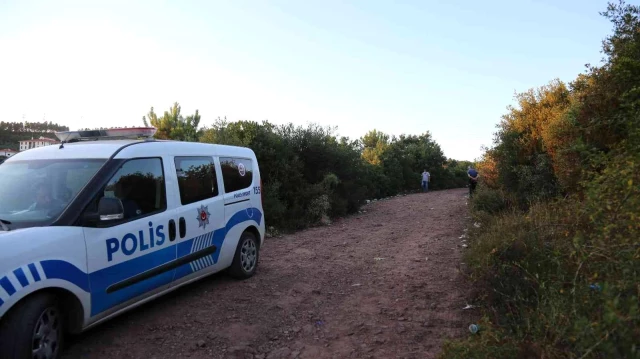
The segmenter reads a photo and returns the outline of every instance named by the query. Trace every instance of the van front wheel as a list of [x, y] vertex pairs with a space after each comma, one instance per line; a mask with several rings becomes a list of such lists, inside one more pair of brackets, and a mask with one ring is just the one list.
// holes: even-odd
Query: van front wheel
[[61, 355], [63, 335], [63, 316], [55, 296], [47, 293], [42, 293], [26, 299], [24, 303], [19, 303], [3, 320], [0, 330], [0, 359], [14, 359], [30, 358], [57, 359]]
[[258, 266], [259, 254], [259, 245], [254, 234], [250, 232], [244, 232], [240, 238], [234, 257], [233, 263], [229, 269], [229, 274], [233, 277], [240, 279], [245, 279], [253, 276]]

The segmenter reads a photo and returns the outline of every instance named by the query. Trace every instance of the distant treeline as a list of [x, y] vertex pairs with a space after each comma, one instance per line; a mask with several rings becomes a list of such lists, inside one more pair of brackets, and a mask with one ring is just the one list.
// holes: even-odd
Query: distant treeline
[[0, 122], [0, 148], [7, 148], [15, 150], [19, 150], [19, 141], [26, 140], [33, 138], [37, 138], [41, 136], [49, 138], [56, 139], [54, 132], [59, 131], [67, 131], [70, 129], [66, 126], [62, 126], [52, 122]]

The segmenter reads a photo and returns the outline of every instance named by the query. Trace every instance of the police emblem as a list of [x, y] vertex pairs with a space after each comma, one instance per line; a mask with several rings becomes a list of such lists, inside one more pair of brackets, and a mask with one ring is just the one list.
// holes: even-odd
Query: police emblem
[[201, 205], [201, 206], [202, 207], [198, 208], [197, 207], [198, 215], [197, 219], [199, 223], [199, 227], [203, 227], [203, 229], [206, 228], [206, 225], [209, 224], [209, 216], [211, 215], [208, 211], [208, 206]]
[[246, 173], [246, 169], [244, 164], [239, 162], [238, 169], [240, 176], [244, 177]]

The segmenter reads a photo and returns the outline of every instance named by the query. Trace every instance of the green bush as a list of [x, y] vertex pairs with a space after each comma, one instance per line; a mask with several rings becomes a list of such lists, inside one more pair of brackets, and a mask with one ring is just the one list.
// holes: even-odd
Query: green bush
[[[482, 325], [490, 332], [502, 333], [501, 345], [520, 348], [517, 357], [523, 357], [533, 352], [539, 353], [534, 357], [571, 358], [589, 355], [605, 358], [640, 358], [640, 294], [637, 289], [640, 277], [640, 186], [634, 185], [640, 182], [640, 152], [626, 149], [611, 154], [606, 168], [586, 186], [588, 193], [586, 200], [575, 198], [532, 205], [527, 212], [510, 211], [494, 217], [479, 228], [473, 228], [470, 233], [471, 243], [465, 259], [482, 294], [477, 300], [484, 302], [498, 321]], [[444, 353], [445, 357], [458, 358], [471, 352], [488, 353], [496, 346], [495, 338], [485, 332], [478, 335], [482, 337], [448, 344]], [[508, 350], [501, 355], [494, 351], [492, 358], [512, 358], [514, 353]]]
[[472, 210], [475, 212], [483, 212], [489, 214], [497, 214], [502, 212], [507, 209], [507, 201], [505, 197], [505, 193], [501, 190], [492, 189], [479, 185], [470, 202]]
[[[376, 151], [369, 151], [368, 155], [376, 164], [368, 162], [364, 142], [334, 137], [332, 129], [313, 125], [303, 127], [290, 124], [278, 126], [266, 122], [260, 123], [246, 121], [230, 122], [219, 120], [212, 127], [200, 130], [200, 141], [212, 143], [245, 146], [253, 149], [258, 159], [263, 183], [265, 219], [268, 224], [282, 230], [293, 230], [328, 222], [330, 218], [334, 218], [357, 212], [367, 199], [382, 198], [397, 194], [403, 191], [418, 190], [420, 185], [420, 173], [426, 167], [434, 175], [434, 188], [453, 188], [466, 174], [466, 168], [463, 173], [460, 168], [469, 162], [447, 161], [438, 145], [433, 141], [428, 133], [421, 136], [401, 136], [379, 145]], [[372, 139], [368, 145], [376, 145]], [[389, 137], [381, 136], [386, 142]], [[376, 132], [374, 137], [382, 135]]]

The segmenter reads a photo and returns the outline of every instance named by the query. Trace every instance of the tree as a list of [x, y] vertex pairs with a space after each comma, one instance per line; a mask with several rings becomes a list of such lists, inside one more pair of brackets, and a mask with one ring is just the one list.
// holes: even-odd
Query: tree
[[181, 108], [178, 102], [175, 102], [169, 110], [164, 112], [159, 118], [152, 107], [147, 115], [142, 118], [144, 125], [148, 127], [150, 125], [157, 129], [155, 137], [159, 139], [165, 139], [182, 141], [197, 142], [199, 135], [198, 128], [201, 118], [198, 110], [195, 111], [195, 114], [183, 117], [181, 113]]
[[375, 129], [374, 129], [363, 136], [361, 140], [363, 146], [363, 150], [362, 157], [368, 162], [373, 165], [380, 165], [380, 157], [387, 148], [389, 144], [389, 136], [386, 134]]

